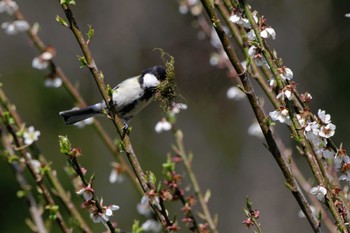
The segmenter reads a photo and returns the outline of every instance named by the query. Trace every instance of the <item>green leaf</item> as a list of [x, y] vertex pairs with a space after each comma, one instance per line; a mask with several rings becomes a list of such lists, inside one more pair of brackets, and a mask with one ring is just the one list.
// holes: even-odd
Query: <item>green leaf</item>
[[13, 154], [8, 157], [8, 162], [11, 163], [19, 161], [19, 157], [17, 155]]
[[87, 37], [88, 41], [90, 41], [94, 35], [94, 30], [91, 25], [87, 25], [89, 26], [88, 34], [87, 32]]
[[113, 93], [114, 91], [108, 83], [106, 89], [109, 97], [112, 98], [113, 97]]
[[63, 26], [68, 27], [69, 27], [69, 25], [66, 20], [61, 17], [58, 15], [56, 17], [56, 21], [62, 24]]
[[167, 162], [163, 163], [162, 165], [163, 169], [163, 173], [165, 173], [169, 171], [172, 172], [175, 170], [175, 164], [176, 163], [172, 162], [171, 157], [172, 156], [168, 155]]
[[317, 217], [320, 222], [322, 219], [322, 211], [319, 211], [318, 216], [319, 217]]
[[138, 220], [134, 220], [134, 222], [132, 226], [132, 233], [139, 233], [143, 232], [142, 226], [141, 228], [139, 221]]
[[60, 134], [59, 138], [59, 142], [60, 152], [63, 154], [67, 155], [71, 155], [71, 144], [67, 136], [61, 136]]
[[250, 212], [246, 209], [244, 207], [243, 211], [244, 209], [244, 215], [245, 213], [246, 217], [250, 217]]
[[18, 198], [22, 198], [27, 196], [27, 192], [23, 190], [19, 190], [19, 192], [18, 190], [16, 194]]
[[76, 4], [75, 0], [60, 0], [60, 4], [63, 5], [75, 5]]
[[50, 164], [46, 164], [45, 166], [40, 168], [40, 173], [41, 175], [45, 175], [47, 173], [51, 170]]
[[80, 63], [80, 68], [88, 66], [87, 61], [85, 57], [86, 56], [77, 56]]
[[250, 201], [248, 196], [246, 196], [246, 205], [248, 210], [251, 211], [252, 211], [252, 204], [254, 204]]
[[155, 185], [156, 181], [157, 180], [155, 174], [150, 171], [146, 171], [146, 178], [147, 182], [153, 185]]
[[11, 125], [15, 124], [15, 121], [12, 116], [8, 111], [4, 111], [6, 112], [3, 112], [3, 116], [5, 123], [6, 124]]
[[205, 194], [204, 196], [204, 200], [207, 204], [211, 196], [211, 191], [208, 189]]
[[49, 217], [51, 220], [55, 220], [57, 216], [57, 214], [59, 210], [59, 206], [55, 205], [51, 206], [48, 205], [44, 208], [47, 210], [49, 210]]

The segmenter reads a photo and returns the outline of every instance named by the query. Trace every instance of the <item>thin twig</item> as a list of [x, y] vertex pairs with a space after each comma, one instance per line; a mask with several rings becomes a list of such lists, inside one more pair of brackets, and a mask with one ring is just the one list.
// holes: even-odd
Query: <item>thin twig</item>
[[182, 160], [194, 190], [195, 195], [199, 201], [201, 207], [203, 211], [203, 213], [208, 224], [211, 232], [216, 233], [218, 233], [217, 227], [212, 217], [210, 212], [206, 201], [205, 200], [203, 195], [196, 177], [193, 172], [192, 168], [191, 163], [185, 150], [183, 140], [183, 133], [178, 129], [174, 129], [173, 134], [175, 138], [176, 144], [176, 153], [180, 156]]

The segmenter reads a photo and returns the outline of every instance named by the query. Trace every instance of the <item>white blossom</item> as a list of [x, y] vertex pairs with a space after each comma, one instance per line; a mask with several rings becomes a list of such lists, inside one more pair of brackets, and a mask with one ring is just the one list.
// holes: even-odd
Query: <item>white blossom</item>
[[191, 11], [192, 15], [199, 15], [202, 9], [200, 4], [198, 4], [198, 0], [188, 0], [186, 1], [181, 1], [179, 5], [179, 11], [181, 14], [185, 14]]
[[350, 18], [350, 13], [346, 13], [345, 16], [345, 17]]
[[269, 84], [271, 87], [275, 87], [277, 84], [276, 79], [274, 78], [270, 78], [269, 83]]
[[311, 122], [309, 122], [305, 128], [306, 133], [307, 132], [310, 132], [315, 135], [318, 135], [320, 130], [319, 131], [320, 125], [315, 121]]
[[311, 194], [316, 196], [319, 201], [323, 201], [325, 196], [327, 193], [327, 192], [326, 188], [320, 185], [312, 188], [311, 188], [310, 192]]
[[241, 24], [242, 24], [242, 15], [238, 13], [236, 14], [234, 14], [229, 17], [229, 19], [232, 23]]
[[343, 165], [344, 164], [350, 163], [350, 157], [347, 155], [341, 155], [337, 154], [334, 158], [333, 160], [334, 166], [335, 168], [339, 170]]
[[327, 145], [327, 141], [326, 138], [322, 137], [320, 137], [321, 128], [318, 122], [314, 121], [307, 123], [307, 124], [305, 128], [304, 134], [307, 139], [311, 142], [316, 149], [320, 149], [326, 146]]
[[345, 172], [345, 173], [339, 176], [339, 180], [348, 181], [350, 181], [350, 172], [348, 171]]
[[322, 156], [326, 159], [334, 159], [335, 155], [335, 152], [333, 150], [326, 148], [322, 151]]
[[4, 1], [0, 1], [0, 13], [6, 12], [7, 14], [12, 15], [18, 10], [18, 6], [16, 2], [9, 0], [2, 0]]
[[36, 131], [33, 126], [31, 126], [27, 128], [27, 130], [23, 133], [24, 143], [24, 144], [29, 145], [31, 145], [34, 141], [38, 141], [40, 135], [40, 131]]
[[296, 117], [298, 121], [300, 126], [303, 127], [307, 126], [306, 125], [306, 119], [299, 114], [295, 114]]
[[162, 118], [162, 120], [158, 122], [157, 123], [155, 127], [155, 131], [158, 133], [160, 133], [164, 131], [168, 131], [171, 130], [172, 126], [170, 122], [169, 122], [164, 118]]
[[226, 52], [222, 49], [221, 48], [219, 52], [215, 52], [211, 54], [209, 61], [210, 65], [218, 67], [223, 67], [225, 63], [228, 59]]
[[[231, 22], [242, 25], [244, 27], [250, 29], [251, 27], [251, 25], [248, 19], [243, 16], [241, 12], [236, 12], [236, 13], [230, 16], [229, 19]], [[255, 23], [258, 23], [257, 11], [255, 11], [252, 13]]]
[[257, 38], [255, 33], [253, 29], [251, 29], [247, 34], [248, 39], [251, 40], [256, 40], [256, 38]]
[[236, 100], [240, 100], [245, 98], [245, 95], [241, 89], [235, 86], [231, 87], [227, 90], [227, 91], [226, 95], [228, 99]]
[[248, 134], [254, 136], [261, 138], [265, 137], [264, 136], [260, 126], [258, 122], [255, 122], [249, 126], [248, 130]]
[[162, 225], [156, 220], [152, 219], [148, 219], [147, 221], [143, 223], [141, 227], [144, 231], [148, 232], [152, 231], [150, 232], [160, 232], [162, 228]]
[[44, 60], [39, 57], [35, 57], [32, 61], [32, 67], [39, 70], [43, 70], [47, 68], [49, 63], [47, 62], [49, 61]]
[[280, 110], [276, 110], [272, 112], [269, 113], [270, 116], [273, 121], [279, 121], [280, 123], [284, 123], [288, 125], [292, 124], [291, 123], [291, 121], [289, 115], [289, 111], [287, 109], [284, 109]]
[[112, 205], [108, 206], [103, 206], [103, 213], [99, 212], [94, 212], [90, 213], [90, 216], [94, 223], [105, 223], [110, 220], [109, 219], [112, 215], [113, 217], [113, 211], [119, 210], [119, 206], [115, 205]]
[[171, 112], [175, 114], [181, 113], [180, 112], [180, 110], [184, 110], [188, 109], [188, 105], [187, 105], [183, 103], [172, 103], [172, 107]]
[[44, 82], [45, 87], [53, 88], [57, 88], [61, 86], [62, 84], [62, 79], [60, 77], [56, 77], [52, 78], [48, 77], [50, 78], [46, 78], [45, 80], [45, 84]]
[[88, 186], [84, 187], [75, 193], [84, 197], [82, 198], [86, 201], [88, 201], [92, 199], [94, 195], [94, 191], [91, 186], [90, 183]]
[[293, 77], [293, 73], [291, 69], [287, 67], [283, 66], [283, 67], [278, 69], [281, 77], [284, 80], [291, 80]]
[[9, 22], [5, 22], [1, 24], [1, 26], [4, 30], [6, 34], [11, 35], [15, 35], [21, 32], [27, 31], [30, 27], [27, 21], [21, 20], [15, 20], [17, 21]]
[[112, 183], [120, 183], [124, 181], [124, 177], [122, 173], [122, 168], [120, 164], [115, 162], [115, 163], [112, 164], [112, 168], [109, 178], [109, 182]]
[[116, 211], [120, 209], [120, 207], [116, 205], [111, 205], [107, 207], [104, 214], [105, 216], [105, 220], [108, 221], [109, 221], [109, 217], [113, 216], [113, 211]]
[[319, 133], [319, 136], [324, 138], [328, 138], [332, 137], [335, 133], [336, 126], [334, 124], [330, 123], [325, 126], [321, 126]]
[[271, 27], [266, 27], [265, 29], [260, 32], [260, 35], [261, 37], [266, 39], [272, 37], [270, 38], [274, 39], [276, 38], [276, 34], [275, 30]]
[[90, 213], [90, 217], [93, 221], [95, 223], [99, 223], [103, 222], [103, 219], [101, 214], [99, 213]]
[[146, 216], [150, 216], [153, 210], [152, 209], [150, 205], [149, 204], [149, 200], [148, 196], [144, 195], [141, 199], [140, 203], [137, 204], [137, 209], [139, 214]]
[[46, 51], [41, 54], [37, 57], [35, 57], [32, 61], [32, 67], [36, 69], [42, 70], [47, 68], [49, 64], [49, 62], [54, 56], [55, 55], [53, 49], [48, 50], [50, 51]]
[[210, 65], [215, 66], [217, 66], [218, 65], [220, 61], [220, 57], [218, 53], [212, 53], [209, 60]]
[[[298, 217], [303, 218], [305, 218], [306, 217], [303, 211], [301, 209], [298, 213]], [[316, 214], [317, 216], [317, 213], [315, 207], [311, 206], [310, 207], [312, 214], [317, 217]]]
[[265, 58], [256, 46], [252, 45], [248, 50], [248, 55], [253, 59], [254, 59], [255, 62], [257, 66], [261, 66], [265, 65], [268, 66], [267, 62]]
[[325, 110], [323, 110], [319, 109], [318, 112], [318, 116], [321, 121], [325, 124], [327, 124], [331, 123], [331, 118], [330, 114], [326, 114]]
[[222, 44], [220, 39], [215, 29], [213, 28], [211, 28], [210, 42], [213, 47], [218, 49], [222, 48]]
[[33, 159], [32, 158], [30, 153], [26, 153], [27, 157], [29, 160], [29, 162], [34, 170], [35, 173], [39, 174], [40, 172], [41, 166], [41, 162], [39, 160]]
[[286, 98], [290, 100], [293, 98], [292, 92], [291, 92], [290, 88], [283, 88], [280, 93], [275, 97], [278, 99], [282, 99]]

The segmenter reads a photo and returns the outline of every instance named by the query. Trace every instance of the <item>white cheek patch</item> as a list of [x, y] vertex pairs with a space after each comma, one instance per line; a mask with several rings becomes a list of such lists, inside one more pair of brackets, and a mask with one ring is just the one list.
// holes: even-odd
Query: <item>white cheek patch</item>
[[143, 86], [147, 88], [148, 87], [155, 87], [159, 85], [160, 81], [152, 74], [145, 74], [143, 78]]

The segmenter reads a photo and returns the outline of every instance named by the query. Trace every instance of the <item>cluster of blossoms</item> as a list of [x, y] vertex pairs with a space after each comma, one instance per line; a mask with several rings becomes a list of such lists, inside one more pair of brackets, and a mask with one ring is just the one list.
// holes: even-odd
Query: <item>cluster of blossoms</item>
[[181, 0], [179, 3], [179, 11], [181, 14], [185, 14], [190, 13], [194, 16], [198, 16], [202, 11], [202, 5], [199, 0]]
[[[232, 23], [243, 26], [246, 30], [247, 32], [247, 36], [250, 41], [251, 45], [248, 50], [248, 55], [255, 61], [256, 65], [261, 66], [265, 65], [265, 66], [269, 67], [265, 58], [262, 53], [261, 49], [256, 45], [253, 45], [258, 43], [256, 34], [251, 25], [248, 19], [246, 18], [241, 9], [235, 9], [229, 19]], [[260, 33], [260, 37], [266, 39], [270, 38], [274, 39], [276, 38], [276, 34], [275, 30], [271, 27], [267, 25], [267, 20], [263, 17], [260, 18], [260, 21], [257, 16], [257, 12], [255, 10], [252, 14], [253, 18], [259, 29]]]
[[[317, 114], [317, 118], [314, 120], [310, 117], [310, 113], [304, 112], [295, 115], [299, 125], [304, 131], [304, 135], [306, 139], [310, 142], [314, 150], [317, 154], [319, 156], [329, 160], [332, 160], [334, 165], [335, 169], [341, 173], [339, 180], [343, 180], [350, 181], [350, 158], [343, 149], [339, 149], [336, 154], [328, 145], [327, 139], [331, 138], [335, 133], [336, 126], [331, 122], [331, 116], [323, 110], [319, 109]], [[290, 125], [292, 121], [291, 121], [288, 109], [281, 107], [281, 109], [270, 112], [270, 116], [272, 120], [277, 121]], [[323, 200], [327, 192], [326, 188], [321, 185], [314, 187], [310, 190], [310, 193], [316, 196], [319, 200]], [[308, 101], [312, 99], [311, 94], [307, 93], [302, 96], [302, 99], [308, 100]]]
[[77, 194], [82, 196], [84, 200], [83, 207], [84, 208], [88, 208], [90, 213], [90, 216], [94, 223], [100, 223], [100, 222], [104, 223], [108, 222], [110, 217], [113, 215], [113, 211], [119, 210], [119, 206], [115, 205], [103, 206], [103, 200], [100, 201], [100, 204], [101, 208], [98, 208], [94, 199], [94, 190], [91, 185], [90, 183], [88, 186], [82, 188], [78, 191], [76, 192]]
[[[21, 20], [14, 20], [16, 21], [5, 22], [1, 24], [1, 28], [4, 29], [5, 33], [9, 35], [15, 35], [21, 32], [24, 32], [30, 29], [30, 27], [27, 21]], [[7, 14], [12, 16], [13, 15], [18, 11], [18, 7], [17, 3], [11, 0], [3, 0], [1, 1], [0, 2], [0, 13], [7, 13]]]
[[[157, 221], [156, 217], [149, 203], [150, 202], [150, 198], [146, 195], [144, 196], [143, 196], [141, 200], [137, 205], [137, 209], [139, 213], [140, 214], [148, 218], [142, 225], [141, 227], [144, 231], [149, 232], [160, 232], [162, 228], [161, 224]], [[154, 202], [160, 209], [159, 203], [159, 199], [156, 195], [155, 197], [153, 197]]]
[[41, 70], [47, 69], [49, 65], [49, 61], [55, 56], [55, 52], [56, 53], [54, 48], [50, 46], [48, 46], [45, 51], [38, 56], [36, 57], [32, 60], [32, 67], [36, 69]]
[[[7, 35], [15, 35], [21, 32], [25, 32], [29, 30], [32, 30], [32, 33], [36, 33], [34, 29], [31, 29], [31, 27], [27, 21], [23, 19], [19, 19], [18, 20], [16, 16], [16, 20], [11, 21], [2, 23], [1, 27]], [[55, 51], [53, 47], [48, 46], [43, 53], [33, 59], [32, 63], [32, 67], [36, 69], [42, 70], [48, 68], [49, 62], [55, 55]], [[16, 2], [11, 0], [2, 0], [0, 3], [0, 13], [6, 13], [11, 16], [15, 15], [19, 8]], [[46, 87], [52, 87], [56, 88], [61, 86], [62, 80], [54, 73], [56, 72], [51, 72], [45, 79], [45, 83], [44, 83]]]
[[319, 201], [323, 201], [325, 196], [327, 193], [327, 189], [321, 185], [311, 188], [310, 193], [315, 196], [316, 196], [316, 197]]
[[166, 118], [164, 117], [158, 122], [157, 123], [155, 127], [155, 131], [158, 133], [160, 133], [164, 131], [168, 131], [172, 129], [172, 125], [175, 121], [175, 115], [179, 113], [180, 113], [181, 110], [185, 110], [189, 107], [185, 104], [181, 103], [173, 103], [171, 109], [167, 112], [167, 116]]

